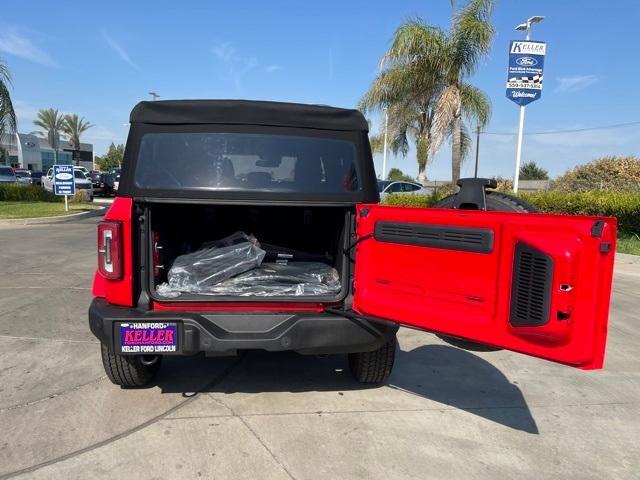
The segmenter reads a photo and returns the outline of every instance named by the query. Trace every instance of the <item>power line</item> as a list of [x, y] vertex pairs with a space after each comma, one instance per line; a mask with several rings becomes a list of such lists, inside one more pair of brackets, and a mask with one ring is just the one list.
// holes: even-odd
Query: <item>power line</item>
[[[574, 133], [591, 131], [613, 129], [626, 127], [640, 125], [640, 121], [635, 121], [633, 122], [623, 123], [604, 126], [592, 127], [576, 129], [558, 130], [544, 131], [525, 133], [523, 134], [528, 136], [535, 135], [548, 135], [568, 133]], [[517, 134], [514, 132], [481, 132], [482, 134], [491, 135], [505, 135], [512, 136]]]

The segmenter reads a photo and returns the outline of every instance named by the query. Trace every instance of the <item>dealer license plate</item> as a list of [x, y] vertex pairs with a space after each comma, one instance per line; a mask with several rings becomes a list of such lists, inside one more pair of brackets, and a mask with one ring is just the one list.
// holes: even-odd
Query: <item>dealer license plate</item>
[[120, 331], [120, 352], [126, 354], [155, 354], [176, 353], [178, 350], [178, 327], [177, 323], [163, 322], [132, 322], [130, 323], [119, 323]]

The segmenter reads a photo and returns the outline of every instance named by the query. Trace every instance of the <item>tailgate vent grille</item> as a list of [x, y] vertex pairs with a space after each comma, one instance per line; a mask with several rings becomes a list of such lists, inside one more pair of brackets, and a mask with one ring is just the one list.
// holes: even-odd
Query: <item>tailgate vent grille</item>
[[374, 230], [374, 238], [378, 241], [453, 250], [483, 253], [490, 253], [493, 249], [493, 230], [485, 228], [448, 226], [411, 223], [376, 222]]
[[515, 247], [514, 264], [511, 291], [510, 324], [517, 327], [532, 326], [540, 326], [545, 324], [549, 321], [549, 317], [553, 271], [553, 260], [544, 252], [519, 242]]

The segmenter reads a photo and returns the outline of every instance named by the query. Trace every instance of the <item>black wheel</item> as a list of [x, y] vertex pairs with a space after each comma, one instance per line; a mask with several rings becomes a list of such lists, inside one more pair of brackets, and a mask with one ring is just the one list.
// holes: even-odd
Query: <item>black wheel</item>
[[358, 382], [372, 384], [376, 384], [385, 382], [391, 373], [394, 364], [397, 341], [395, 335], [376, 351], [353, 353], [349, 354], [349, 364], [350, 370], [353, 376]]
[[162, 358], [161, 356], [155, 357], [155, 362], [151, 357], [137, 356], [129, 356], [119, 355], [109, 351], [108, 347], [101, 345], [101, 349], [103, 365], [106, 373], [111, 382], [117, 385], [125, 387], [142, 387], [148, 384], [155, 376], [160, 366]]
[[[535, 213], [539, 211], [532, 205], [524, 200], [512, 195], [494, 191], [487, 191], [486, 196], [487, 210], [492, 211], [502, 211], [526, 213]], [[435, 204], [433, 208], [452, 208], [455, 195], [451, 195], [444, 198]]]
[[[525, 213], [534, 213], [538, 211], [533, 205], [515, 196], [495, 191], [487, 191], [486, 196], [487, 210], [492, 211], [501, 211]], [[441, 334], [435, 334], [442, 340], [454, 346], [467, 350], [481, 352], [489, 352], [502, 350], [500, 348], [494, 347], [460, 338]], [[455, 195], [449, 195], [438, 202], [433, 206], [436, 208], [452, 208]]]

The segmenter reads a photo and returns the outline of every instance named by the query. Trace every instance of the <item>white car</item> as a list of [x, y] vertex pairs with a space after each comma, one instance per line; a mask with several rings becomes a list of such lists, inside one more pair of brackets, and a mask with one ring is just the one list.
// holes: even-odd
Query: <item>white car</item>
[[[90, 201], [93, 201], [93, 186], [92, 182], [83, 171], [83, 167], [74, 167], [74, 180], [76, 192], [80, 190], [84, 190], [88, 191]], [[42, 176], [42, 185], [44, 189], [50, 192], [54, 192], [54, 183], [53, 168], [51, 168], [47, 172], [46, 176]]]
[[411, 194], [430, 195], [434, 191], [430, 188], [427, 188], [417, 183], [405, 181], [384, 181], [378, 180], [378, 188], [380, 193], [380, 197], [383, 198], [390, 193], [399, 194]]

